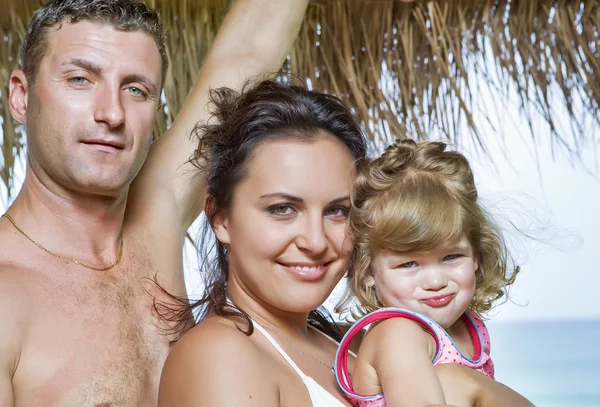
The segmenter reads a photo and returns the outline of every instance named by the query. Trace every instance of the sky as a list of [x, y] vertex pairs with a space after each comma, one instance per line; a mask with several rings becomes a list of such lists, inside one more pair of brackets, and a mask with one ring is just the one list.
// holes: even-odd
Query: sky
[[[573, 319], [600, 319], [600, 307], [596, 301], [600, 284], [600, 274], [595, 269], [596, 251], [600, 245], [600, 218], [596, 203], [600, 201], [600, 181], [598, 168], [599, 148], [598, 125], [590, 120], [585, 121], [585, 140], [578, 140], [576, 135], [570, 130], [564, 103], [554, 89], [550, 89], [552, 114], [569, 148], [579, 152], [579, 158], [570, 157], [565, 149], [551, 142], [549, 125], [539, 117], [533, 120], [531, 130], [514, 102], [517, 98], [513, 88], [507, 100], [503, 100], [495, 90], [482, 90], [480, 107], [494, 125], [495, 129], [479, 117], [474, 117], [487, 137], [489, 156], [476, 152], [472, 143], [464, 143], [458, 147], [470, 160], [482, 201], [488, 210], [497, 217], [507, 234], [511, 251], [522, 269], [511, 292], [511, 300], [493, 311], [494, 319], [504, 320]], [[582, 111], [581, 101], [575, 97], [570, 107], [578, 114]], [[519, 233], [510, 224], [514, 224], [520, 229]]]
[[[597, 204], [600, 200], [600, 182], [597, 169], [597, 154], [593, 151], [597, 146], [591, 140], [580, 163], [575, 163], [559, 152], [554, 155], [547, 137], [537, 144], [517, 130], [524, 127], [522, 122], [509, 124], [504, 134], [505, 141], [489, 147], [494, 166], [480, 155], [476, 156], [465, 151], [471, 162], [480, 194], [488, 210], [496, 215], [508, 236], [511, 251], [521, 266], [521, 271], [511, 292], [512, 300], [496, 309], [497, 318], [510, 320], [535, 319], [600, 319], [600, 307], [597, 302], [600, 285], [600, 274], [596, 269], [597, 250], [600, 246], [600, 216], [597, 210]], [[523, 229], [520, 233], [510, 226], [510, 221]]]

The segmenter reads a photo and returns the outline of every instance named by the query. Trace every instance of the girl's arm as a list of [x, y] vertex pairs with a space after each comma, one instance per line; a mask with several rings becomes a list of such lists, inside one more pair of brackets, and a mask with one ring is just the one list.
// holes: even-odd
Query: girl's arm
[[415, 322], [401, 318], [395, 318], [382, 321], [372, 328], [364, 338], [359, 351], [352, 378], [354, 390], [360, 394], [374, 394], [384, 391], [387, 407], [424, 407], [430, 405], [442, 405], [446, 402], [441, 384], [432, 365], [432, 360], [436, 349], [434, 339]]
[[521, 395], [501, 383], [491, 379], [477, 371], [466, 367], [454, 364], [445, 364], [434, 367], [441, 383], [446, 399], [449, 404], [460, 406], [465, 405], [471, 405], [479, 407], [503, 407], [507, 406], [516, 407], [534, 407], [532, 403]]

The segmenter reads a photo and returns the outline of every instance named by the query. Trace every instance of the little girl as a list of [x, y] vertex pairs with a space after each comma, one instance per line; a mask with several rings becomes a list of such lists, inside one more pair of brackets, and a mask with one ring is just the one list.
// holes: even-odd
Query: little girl
[[[346, 334], [339, 347], [335, 369], [339, 385], [355, 406], [416, 407], [433, 404], [472, 405], [474, 400], [467, 400], [462, 389], [442, 387], [432, 366], [448, 363], [460, 364], [476, 370], [493, 379], [494, 369], [490, 354], [490, 337], [481, 318], [505, 292], [506, 287], [513, 283], [519, 269], [508, 270], [509, 258], [502, 236], [478, 202], [472, 171], [466, 158], [458, 152], [446, 150], [445, 143], [405, 140], [389, 147], [382, 156], [360, 167], [352, 198], [352, 207], [349, 223], [356, 241], [350, 283], [351, 291], [345, 302], [346, 306], [354, 295], [360, 303], [358, 317], [362, 316]], [[352, 338], [367, 325], [371, 325], [361, 344], [351, 378], [347, 370], [347, 353]]]

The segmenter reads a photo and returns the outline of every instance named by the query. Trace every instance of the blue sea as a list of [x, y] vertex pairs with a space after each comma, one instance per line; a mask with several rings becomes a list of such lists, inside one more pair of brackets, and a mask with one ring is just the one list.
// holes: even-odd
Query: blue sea
[[496, 368], [496, 379], [521, 393], [539, 407], [600, 407], [600, 320], [578, 321], [511, 322], [507, 323], [490, 321], [486, 323], [489, 329], [492, 342], [491, 354]]

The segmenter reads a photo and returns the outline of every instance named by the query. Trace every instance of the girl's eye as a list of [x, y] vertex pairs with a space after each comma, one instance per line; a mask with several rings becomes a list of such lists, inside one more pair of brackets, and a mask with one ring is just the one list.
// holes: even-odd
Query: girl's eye
[[326, 211], [325, 215], [333, 217], [337, 219], [342, 219], [344, 220], [348, 218], [349, 214], [349, 208], [345, 206], [335, 206], [330, 208]]
[[463, 257], [464, 256], [460, 254], [449, 254], [451, 255], [446, 255], [443, 260], [445, 261], [449, 261], [454, 260], [458, 258]]
[[292, 215], [296, 212], [292, 205], [285, 204], [278, 204], [280, 205], [275, 205], [268, 208], [267, 211], [271, 214], [275, 216], [284, 217], [288, 217]]
[[417, 266], [417, 263], [414, 261], [411, 261], [403, 263], [395, 267], [396, 268], [402, 269], [406, 269], [413, 268]]

